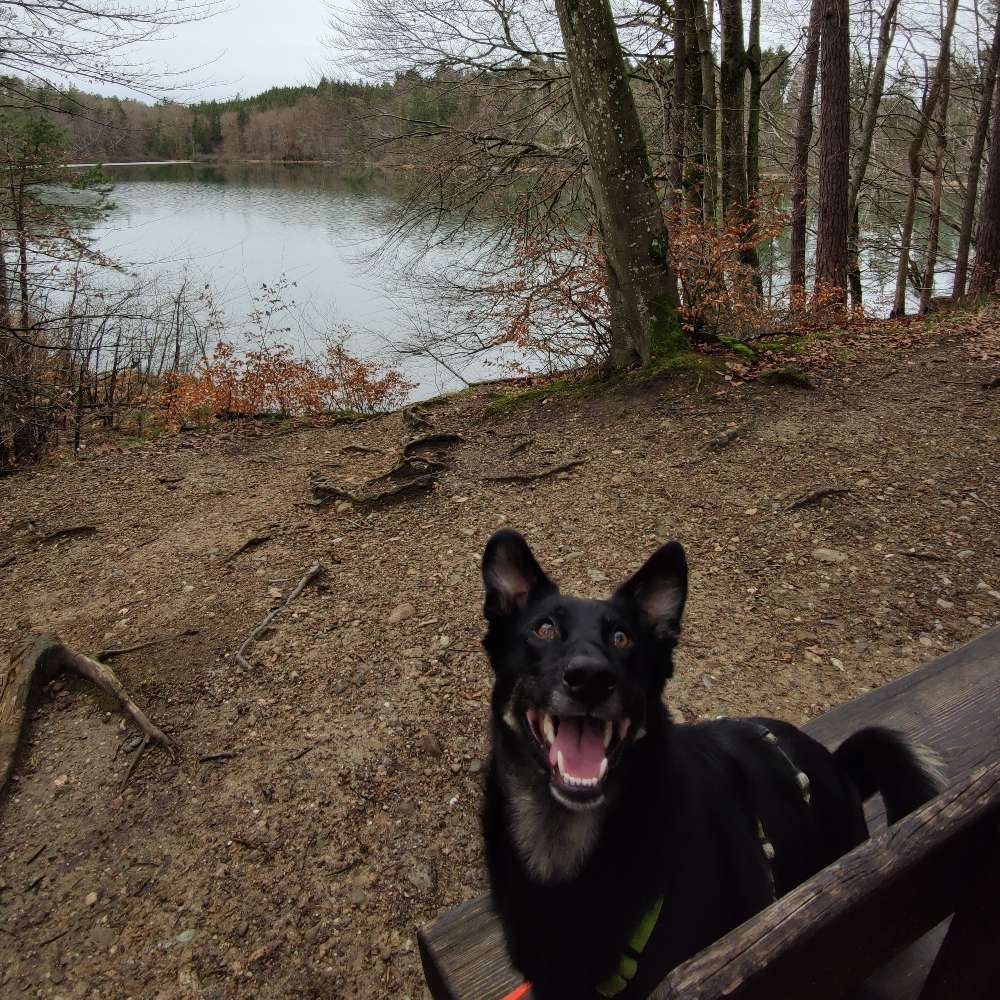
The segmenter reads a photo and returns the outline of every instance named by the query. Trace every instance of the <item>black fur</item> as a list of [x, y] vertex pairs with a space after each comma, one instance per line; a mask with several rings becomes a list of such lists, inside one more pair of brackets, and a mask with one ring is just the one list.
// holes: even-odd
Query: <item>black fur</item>
[[[492, 893], [514, 965], [532, 982], [537, 1000], [596, 998], [595, 987], [613, 973], [636, 925], [657, 896], [664, 897], [662, 912], [633, 979], [616, 1000], [643, 997], [675, 966], [868, 837], [861, 801], [880, 790], [894, 819], [932, 797], [938, 788], [909, 742], [887, 729], [867, 729], [855, 734], [834, 754], [791, 725], [773, 720], [727, 720], [691, 725], [673, 725], [662, 702], [687, 591], [687, 568], [682, 546], [669, 542], [605, 602], [562, 596], [518, 533], [505, 529], [490, 539], [483, 560], [488, 628], [484, 643], [495, 673], [491, 725], [492, 748], [482, 820]], [[611, 744], [607, 775], [597, 788], [568, 787], [549, 764], [548, 740], [539, 734], [540, 709], [569, 722], [566, 739], [606, 721], [630, 720], [626, 739]], [[775, 850], [772, 864], [766, 859], [758, 833], [758, 819]], [[809, 776], [809, 803], [796, 774]]]

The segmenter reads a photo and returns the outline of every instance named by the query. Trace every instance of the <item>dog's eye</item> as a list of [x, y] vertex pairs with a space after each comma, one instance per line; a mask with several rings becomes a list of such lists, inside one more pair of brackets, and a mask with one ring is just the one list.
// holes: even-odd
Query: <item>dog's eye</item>
[[627, 633], [620, 629], [618, 629], [613, 633], [612, 640], [615, 647], [621, 649], [626, 648], [632, 644], [632, 639]]
[[536, 625], [534, 630], [536, 635], [545, 640], [553, 640], [556, 636], [556, 632], [555, 627], [551, 620], [546, 619]]

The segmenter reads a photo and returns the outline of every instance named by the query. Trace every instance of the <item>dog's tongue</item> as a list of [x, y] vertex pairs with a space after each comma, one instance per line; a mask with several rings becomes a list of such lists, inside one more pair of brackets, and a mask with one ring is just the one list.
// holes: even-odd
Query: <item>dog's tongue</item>
[[557, 767], [557, 756], [560, 751], [563, 756], [563, 768], [566, 773], [578, 778], [598, 778], [605, 753], [603, 737], [603, 723], [598, 720], [586, 718], [564, 718], [560, 720], [556, 737], [550, 748], [549, 760], [553, 767]]

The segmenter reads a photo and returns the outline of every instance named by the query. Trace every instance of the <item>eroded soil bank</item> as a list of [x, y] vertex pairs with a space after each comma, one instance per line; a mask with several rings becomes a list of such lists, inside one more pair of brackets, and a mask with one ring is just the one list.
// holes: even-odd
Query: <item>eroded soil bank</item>
[[[682, 718], [761, 712], [801, 721], [921, 664], [1000, 622], [1000, 390], [982, 388], [1000, 371], [1000, 331], [981, 317], [890, 349], [877, 343], [807, 362], [814, 391], [716, 375], [664, 378], [595, 395], [537, 401], [491, 416], [487, 387], [426, 409], [431, 428], [400, 413], [357, 424], [235, 425], [28, 473], [0, 482], [0, 565], [0, 655], [31, 629], [53, 629], [84, 653], [159, 641], [111, 661], [139, 704], [184, 746], [178, 765], [152, 753], [123, 794], [118, 788], [128, 760], [114, 753], [127, 734], [92, 694], [74, 683], [58, 684], [38, 701], [12, 791], [0, 809], [0, 992], [5, 997], [423, 997], [414, 931], [439, 910], [484, 889], [476, 815], [490, 678], [478, 645], [481, 632], [478, 554], [498, 523], [520, 527], [564, 589], [605, 594], [665, 537], [687, 545], [693, 573], [686, 632], [667, 699]], [[314, 508], [311, 474], [355, 494], [396, 464], [403, 443], [429, 430], [462, 434], [439, 452], [446, 465], [431, 491], [367, 515], [332, 502]], [[248, 651], [249, 671], [238, 666], [233, 652], [316, 560], [326, 570]], [[487, 476], [544, 470], [578, 461], [572, 469], [529, 482], [500, 482]], [[792, 511], [793, 502], [823, 487], [845, 491]], [[98, 530], [42, 541], [52, 531], [82, 525]], [[267, 538], [229, 559], [253, 535]]]

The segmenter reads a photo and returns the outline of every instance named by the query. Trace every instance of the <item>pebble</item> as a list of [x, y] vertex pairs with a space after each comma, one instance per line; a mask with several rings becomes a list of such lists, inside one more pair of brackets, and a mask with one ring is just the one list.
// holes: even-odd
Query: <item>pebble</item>
[[426, 754], [433, 757], [440, 757], [442, 753], [442, 747], [437, 737], [432, 734], [427, 733], [422, 735], [420, 739], [420, 748]]
[[62, 788], [66, 786], [69, 780], [68, 774], [61, 774], [54, 779], [53, 784], [56, 788]]
[[416, 613], [415, 607], [409, 603], [402, 603], [395, 608], [389, 615], [388, 620], [388, 624], [399, 624], [413, 617]]
[[936, 605], [940, 608], [944, 610], [950, 610], [954, 609], [955, 605], [954, 603], [943, 598], [938, 598], [936, 601]]
[[175, 940], [182, 945], [187, 945], [193, 941], [197, 934], [197, 930], [193, 928], [189, 928], [182, 931], [177, 935]]
[[957, 554], [957, 558], [961, 560], [966, 560], [972, 558], [974, 555], [974, 551], [970, 549], [962, 549]]
[[813, 550], [812, 556], [815, 560], [827, 563], [839, 563], [844, 562], [848, 559], [847, 555], [837, 550], [819, 547]]
[[468, 774], [475, 775], [479, 774], [482, 769], [482, 762], [478, 759], [474, 759], [468, 764]]
[[97, 904], [98, 898], [98, 894], [96, 891], [92, 891], [86, 896], [84, 901], [86, 906], [93, 906]]
[[589, 577], [592, 582], [597, 583], [605, 582], [608, 580], [608, 576], [604, 573], [598, 570], [591, 569], [587, 572]]
[[411, 884], [418, 890], [422, 892], [433, 892], [436, 884], [436, 880], [434, 872], [430, 865], [422, 862], [416, 862], [407, 873], [407, 877]]
[[358, 906], [363, 905], [366, 899], [366, 892], [361, 888], [356, 886], [349, 895], [349, 900], [353, 905]]

